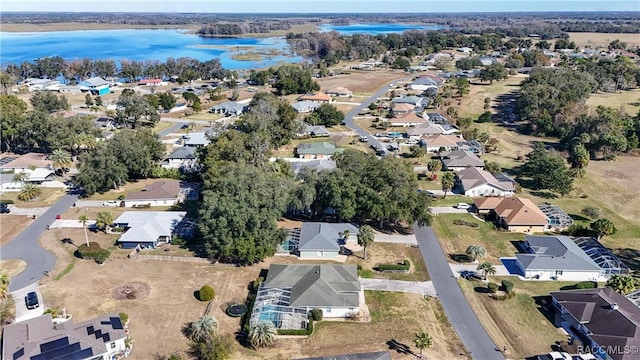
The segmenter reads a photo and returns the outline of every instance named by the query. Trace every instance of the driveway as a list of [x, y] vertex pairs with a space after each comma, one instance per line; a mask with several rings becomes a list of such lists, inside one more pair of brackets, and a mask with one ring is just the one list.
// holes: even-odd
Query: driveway
[[414, 228], [419, 247], [435, 289], [449, 321], [452, 325], [473, 359], [491, 360], [496, 359], [504, 359], [503, 355], [493, 342], [471, 309], [462, 292], [431, 227], [414, 225]]
[[[106, 200], [80, 200], [76, 202], [76, 206], [79, 207], [100, 207], [109, 208], [109, 206], [105, 206], [103, 205], [105, 201]], [[115, 194], [113, 200], [117, 200]]]
[[399, 234], [386, 234], [375, 231], [374, 234], [375, 242], [386, 243], [396, 243], [413, 245], [417, 245], [417, 241], [414, 234], [403, 235]]
[[[466, 264], [460, 264], [450, 263], [449, 265], [454, 274], [456, 278], [460, 277], [461, 272], [473, 272], [477, 270], [478, 263]], [[503, 265], [494, 265], [496, 272], [495, 276], [518, 276], [516, 275], [510, 274], [506, 267]]]
[[378, 149], [382, 149], [385, 153], [385, 154], [389, 153], [385, 145], [372, 135], [357, 125], [355, 124], [354, 117], [355, 116], [366, 108], [372, 103], [376, 101], [379, 97], [386, 93], [386, 91], [390, 88], [391, 84], [394, 84], [404, 80], [409, 79], [409, 77], [403, 79], [399, 79], [389, 82], [388, 84], [381, 88], [372, 95], [346, 114], [344, 120], [345, 125], [350, 128], [359, 135], [367, 138], [370, 145], [375, 145]]
[[447, 207], [430, 207], [430, 210], [432, 214], [441, 214], [460, 213], [468, 213], [468, 209], [462, 209], [454, 208], [453, 206], [449, 206]]
[[27, 208], [20, 208], [13, 205], [8, 205], [8, 209], [9, 208], [11, 212], [9, 213], [12, 215], [23, 215], [27, 216], [30, 215], [34, 215], [39, 216], [46, 212], [49, 208], [49, 207]]
[[437, 296], [435, 289], [431, 281], [419, 282], [405, 281], [382, 279], [374, 279], [362, 278], [360, 280], [361, 286], [363, 290], [389, 291], [411, 293], [435, 297]]
[[[15, 301], [16, 307], [15, 322], [25, 321], [39, 316], [43, 314], [45, 309], [43, 302], [43, 298], [38, 286], [37, 281], [33, 283], [16, 291], [10, 292]], [[37, 293], [40, 306], [38, 308], [30, 310], [26, 308], [25, 298], [27, 293], [34, 291]]]
[[[38, 282], [41, 278], [45, 276], [45, 272], [51, 271], [55, 265], [56, 259], [54, 255], [40, 246], [39, 239], [43, 232], [46, 231], [46, 227], [54, 222], [56, 216], [65, 212], [78, 199], [78, 195], [66, 194], [54, 204], [45, 212], [34, 220], [30, 220], [32, 223], [13, 239], [0, 248], [0, 259], [23, 259], [27, 264], [25, 270], [12, 278], [10, 284], [10, 291], [15, 291]], [[20, 300], [16, 298], [16, 303]]]

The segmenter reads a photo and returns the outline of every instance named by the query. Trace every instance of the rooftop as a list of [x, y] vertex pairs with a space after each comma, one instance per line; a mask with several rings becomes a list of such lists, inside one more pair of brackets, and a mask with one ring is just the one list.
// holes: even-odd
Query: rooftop
[[47, 154], [35, 153], [26, 153], [0, 166], [1, 169], [13, 169], [28, 168], [32, 166], [38, 168], [47, 168], [51, 166], [51, 161], [47, 159]]
[[121, 242], [156, 242], [160, 236], [170, 236], [186, 216], [186, 212], [182, 211], [169, 211], [165, 212], [153, 211], [126, 211], [114, 221], [114, 224], [126, 224], [128, 230], [124, 232], [118, 241]]
[[321, 106], [317, 103], [318, 102], [305, 100], [306, 101], [299, 101], [292, 104], [292, 106], [296, 111], [301, 112], [313, 110]]
[[331, 97], [329, 95], [322, 93], [317, 93], [315, 94], [306, 94], [299, 97], [298, 99], [302, 101], [306, 100], [313, 101], [327, 101], [327, 102], [331, 101]]
[[181, 147], [176, 149], [168, 155], [167, 154], [166, 159], [192, 159], [196, 158], [195, 153], [197, 148], [193, 147]]
[[566, 236], [534, 236], [526, 235], [525, 242], [529, 253], [517, 253], [516, 257], [526, 270], [557, 270], [580, 271], [599, 271], [600, 267], [570, 238]]
[[126, 196], [124, 200], [145, 200], [168, 199], [174, 199], [180, 194], [181, 188], [181, 184], [179, 180], [167, 179], [153, 182], [152, 184], [146, 186], [143, 190], [129, 193]]
[[391, 119], [389, 119], [389, 122], [394, 123], [400, 123], [423, 124], [427, 124], [428, 120], [418, 115], [414, 112], [413, 111], [409, 111], [409, 112], [399, 115], [398, 115]]
[[[450, 151], [441, 152], [440, 156], [444, 165], [447, 167], [484, 167], [484, 162], [474, 153], [470, 151], [454, 150]], [[430, 146], [434, 146], [433, 144], [427, 143]], [[438, 135], [441, 136], [446, 136], [444, 135]]]
[[327, 142], [313, 142], [309, 143], [305, 143], [299, 144], [297, 148], [296, 147], [296, 151], [299, 155], [310, 154], [316, 154], [331, 155], [335, 153], [343, 152], [345, 149], [337, 148], [334, 144]]
[[460, 180], [465, 191], [485, 184], [491, 185], [503, 191], [515, 191], [515, 186], [513, 182], [507, 181], [500, 181], [489, 172], [476, 167], [469, 167], [456, 174]]
[[436, 135], [430, 135], [426, 136], [424, 140], [428, 147], [457, 147], [457, 142], [461, 140], [458, 136], [454, 135], [434, 134]]
[[536, 226], [540, 226], [547, 225], [547, 217], [530, 199], [515, 197], [502, 198], [492, 197], [486, 198], [478, 198], [473, 201], [478, 209], [489, 210], [494, 210], [498, 216], [504, 220], [507, 225]]
[[350, 234], [356, 235], [359, 231], [358, 228], [348, 223], [332, 223], [310, 222], [304, 222], [300, 231], [299, 250], [304, 251], [313, 251], [317, 250], [332, 251], [337, 251], [340, 249], [339, 240], [342, 234], [345, 230], [349, 230]]

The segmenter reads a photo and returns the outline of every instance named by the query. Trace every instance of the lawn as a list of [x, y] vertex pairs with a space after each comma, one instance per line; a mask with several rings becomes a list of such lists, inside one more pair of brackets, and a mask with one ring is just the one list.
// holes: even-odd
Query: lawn
[[[487, 251], [487, 260], [495, 264], [500, 264], [499, 258], [507, 256], [512, 257], [517, 250], [510, 242], [524, 239], [524, 234], [497, 231], [492, 223], [479, 221], [469, 214], [440, 214], [433, 217], [433, 228], [444, 250], [447, 255], [463, 254], [468, 246], [478, 244], [484, 246]], [[479, 228], [475, 228], [465, 225], [458, 225], [454, 224], [454, 220], [462, 220], [471, 223], [479, 224]]]
[[214, 114], [207, 111], [203, 112], [201, 112], [193, 115], [184, 117], [183, 120], [187, 121], [187, 122], [191, 120], [206, 121], [215, 121], [221, 119], [223, 116], [219, 114]]
[[640, 90], [632, 90], [628, 91], [624, 91], [619, 93], [603, 93], [591, 94], [585, 103], [593, 109], [601, 105], [611, 107], [615, 109], [619, 109], [622, 107], [626, 113], [635, 116], [640, 110]]
[[[496, 99], [501, 95], [520, 90], [519, 86], [522, 81], [528, 77], [525, 75], [520, 74], [518, 75], [510, 76], [507, 80], [496, 82], [492, 84], [472, 81], [469, 94], [464, 96], [462, 99], [463, 106], [458, 107], [458, 112], [460, 117], [471, 117], [476, 118], [484, 112], [484, 99], [488, 96], [491, 100], [492, 109], [496, 104]], [[456, 104], [459, 98], [453, 98], [452, 104]]]
[[640, 41], [638, 34], [626, 33], [604, 33], [582, 32], [569, 32], [569, 40], [573, 41], [580, 47], [590, 46], [591, 48], [602, 47], [606, 48], [614, 40], [618, 39], [622, 42], [626, 42], [629, 48], [640, 46]]
[[[411, 281], [429, 281], [429, 276], [424, 261], [418, 248], [412, 247], [405, 244], [381, 243], [375, 243], [367, 249], [367, 260], [362, 259], [363, 253], [357, 250], [356, 255], [348, 257], [347, 263], [352, 264], [357, 264], [362, 266], [361, 277], [376, 278]], [[381, 264], [392, 264], [401, 263], [406, 259], [410, 260], [411, 265], [410, 272], [407, 274], [381, 273], [373, 269]]]
[[12, 200], [15, 206], [21, 208], [32, 208], [45, 207], [50, 206], [57, 202], [59, 198], [65, 194], [67, 190], [60, 188], [42, 188], [41, 186], [42, 195], [36, 199], [32, 201], [22, 201], [17, 198], [19, 192], [5, 192], [0, 195], [0, 200]]
[[498, 347], [507, 346], [507, 358], [523, 358], [551, 351], [551, 347], [555, 342], [566, 340], [566, 336], [549, 320], [534, 299], [548, 295], [550, 291], [555, 291], [564, 286], [576, 284], [575, 282], [567, 283], [559, 282], [521, 281], [514, 277], [507, 278], [491, 278], [492, 282], [500, 283], [501, 279], [507, 279], [515, 284], [516, 297], [504, 301], [500, 301], [489, 298], [488, 294], [475, 291], [476, 287], [483, 288], [487, 286], [483, 283], [464, 280], [459, 280], [460, 285], [474, 312]]
[[2, 214], [0, 217], [0, 243], [3, 245], [11, 240], [16, 236], [29, 225], [30, 225], [33, 220], [29, 220], [25, 215], [18, 215]]

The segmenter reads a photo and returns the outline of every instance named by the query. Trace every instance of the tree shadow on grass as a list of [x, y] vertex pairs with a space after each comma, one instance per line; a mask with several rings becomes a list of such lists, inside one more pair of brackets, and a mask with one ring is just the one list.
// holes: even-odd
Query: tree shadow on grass
[[478, 293], [488, 294], [489, 293], [489, 289], [487, 287], [481, 286], [476, 286], [475, 288], [474, 286], [474, 291]]
[[543, 191], [538, 190], [534, 191], [531, 191], [530, 194], [532, 195], [546, 199], [554, 199], [558, 197], [557, 195], [548, 191]]
[[450, 259], [458, 263], [471, 263], [472, 261], [470, 257], [468, 255], [464, 254], [449, 254]]
[[625, 248], [623, 249], [616, 249], [615, 254], [633, 271], [640, 271], [640, 249]]
[[567, 214], [575, 221], [590, 221], [592, 220], [588, 218], [581, 215], [575, 214]]

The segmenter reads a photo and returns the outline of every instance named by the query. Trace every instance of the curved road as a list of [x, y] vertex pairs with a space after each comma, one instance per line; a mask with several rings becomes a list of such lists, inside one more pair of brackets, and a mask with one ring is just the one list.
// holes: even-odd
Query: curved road
[[438, 297], [444, 309], [448, 319], [473, 359], [486, 360], [505, 360], [504, 356], [489, 336], [471, 308], [457, 282], [440, 245], [431, 227], [414, 225], [414, 230], [419, 247]]
[[66, 212], [78, 198], [78, 195], [66, 194], [53, 205], [44, 213], [36, 218], [35, 220], [29, 219], [25, 216], [25, 221], [33, 222], [12, 240], [0, 248], [0, 259], [23, 259], [27, 264], [26, 269], [11, 279], [10, 286], [11, 292], [21, 289], [38, 281], [45, 276], [45, 272], [51, 271], [54, 267], [56, 263], [56, 257], [50, 252], [41, 247], [39, 240], [46, 227], [55, 221], [55, 216]]
[[383, 149], [386, 155], [389, 152], [384, 144], [368, 132], [363, 129], [356, 124], [353, 118], [364, 109], [377, 100], [381, 96], [385, 94], [391, 86], [393, 84], [411, 79], [413, 78], [411, 77], [394, 80], [388, 83], [383, 87], [378, 90], [371, 96], [346, 114], [344, 120], [345, 125], [350, 128], [359, 135], [367, 138], [369, 144], [374, 145], [379, 149]]

